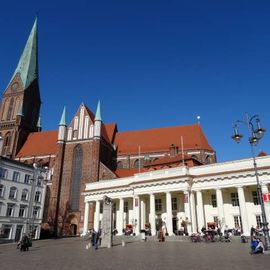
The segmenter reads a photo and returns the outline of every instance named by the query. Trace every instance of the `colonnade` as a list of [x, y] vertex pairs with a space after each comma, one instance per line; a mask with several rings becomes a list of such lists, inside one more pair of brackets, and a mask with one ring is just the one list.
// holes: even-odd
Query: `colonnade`
[[[175, 216], [175, 212], [172, 208], [172, 193], [179, 195], [181, 193], [181, 198], [183, 198], [181, 202], [184, 211], [180, 214], [187, 223], [187, 229], [189, 233], [200, 231], [202, 227], [206, 225], [206, 223], [210, 221], [208, 216], [206, 217], [204, 205], [204, 198], [203, 194], [206, 190], [184, 190], [180, 191], [170, 191], [137, 195], [132, 197], [132, 219], [133, 229], [136, 235], [140, 234], [140, 229], [144, 229], [145, 223], [150, 223], [152, 236], [156, 234], [156, 224], [157, 216], [160, 212], [156, 211], [156, 199], [165, 194], [166, 198], [165, 201], [166, 206], [165, 210], [167, 231], [169, 235], [174, 235], [173, 226], [173, 219]], [[236, 188], [239, 202], [239, 209], [242, 225], [242, 231], [245, 235], [249, 235], [250, 224], [248, 217], [245, 194], [243, 185], [236, 187], [229, 187], [232, 188]], [[98, 231], [101, 216], [100, 209], [101, 200], [94, 200], [85, 202], [84, 224], [83, 233], [88, 232], [89, 208], [89, 202], [95, 202], [94, 229]], [[124, 221], [124, 202], [131, 199], [131, 197], [124, 197], [116, 198], [112, 197], [114, 203], [118, 203], [118, 211], [116, 219], [116, 228], [119, 234], [121, 234], [126, 225]], [[225, 212], [224, 213], [223, 189], [217, 188], [212, 190], [216, 196], [216, 203], [217, 205], [216, 210], [218, 219], [224, 226], [227, 224]], [[263, 192], [268, 192], [268, 189], [266, 185], [262, 185]], [[270, 209], [268, 209], [267, 217], [269, 222]], [[149, 216], [145, 215], [149, 212]]]

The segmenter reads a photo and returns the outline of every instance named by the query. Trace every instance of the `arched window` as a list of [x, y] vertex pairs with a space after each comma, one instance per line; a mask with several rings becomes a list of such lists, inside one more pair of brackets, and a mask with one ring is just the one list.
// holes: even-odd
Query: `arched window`
[[20, 104], [21, 103], [19, 98], [17, 98], [15, 102], [15, 104], [13, 114], [13, 119], [15, 119], [17, 115], [19, 110]]
[[122, 169], [123, 167], [123, 162], [119, 161], [117, 163], [117, 169]]
[[81, 181], [82, 171], [83, 151], [81, 145], [77, 145], [74, 149], [73, 154], [72, 172], [72, 176], [71, 195], [71, 201], [70, 199], [71, 204], [70, 205], [72, 210], [79, 210], [80, 194]]
[[10, 120], [12, 115], [14, 100], [14, 99], [15, 98], [11, 97], [8, 110], [7, 115], [7, 120]]
[[24, 189], [22, 192], [21, 200], [23, 201], [27, 201], [28, 199], [28, 195], [29, 193], [27, 189]]
[[3, 109], [2, 112], [2, 120], [6, 120], [8, 109], [9, 99], [6, 99], [4, 103]]
[[210, 164], [211, 163], [211, 159], [209, 155], [207, 156], [206, 156], [205, 160], [205, 164]]
[[4, 140], [4, 147], [8, 147], [10, 143], [10, 139], [11, 135], [9, 131], [8, 133], [6, 133]]
[[36, 191], [34, 201], [38, 203], [39, 202], [41, 202], [41, 192], [40, 191]]
[[17, 195], [17, 188], [15, 187], [11, 187], [10, 190], [9, 195], [9, 199], [16, 199]]
[[133, 165], [134, 168], [139, 168], [140, 164], [139, 159], [135, 160], [135, 161]]

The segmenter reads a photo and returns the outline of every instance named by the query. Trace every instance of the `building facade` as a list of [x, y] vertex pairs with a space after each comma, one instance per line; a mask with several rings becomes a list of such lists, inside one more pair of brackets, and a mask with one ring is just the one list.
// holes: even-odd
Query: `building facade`
[[[101, 105], [98, 101], [95, 115], [83, 102], [78, 108], [71, 121], [66, 122], [66, 108], [63, 112], [57, 130], [41, 132], [41, 123], [39, 114], [41, 101], [39, 85], [38, 62], [38, 34], [37, 19], [35, 21], [24, 49], [14, 73], [3, 94], [0, 111], [0, 134], [4, 140], [2, 151], [2, 155], [30, 165], [37, 163], [41, 166], [49, 167], [49, 179], [46, 205], [43, 217], [43, 230], [47, 229], [57, 235], [74, 235], [82, 233], [85, 207], [84, 199], [81, 195], [87, 183], [99, 182], [105, 179], [114, 179], [133, 175], [135, 173], [176, 167], [180, 165], [197, 166], [216, 162], [216, 155], [214, 150], [208, 142], [199, 124], [123, 132], [119, 132], [116, 123], [104, 123], [101, 117]], [[95, 209], [93, 205], [89, 210], [90, 226], [93, 226]]]
[[42, 176], [32, 165], [27, 165], [1, 156], [0, 161], [0, 241], [19, 241], [21, 238], [23, 233], [31, 233], [34, 239], [39, 239], [41, 227], [44, 205], [45, 200], [46, 184], [44, 180], [45, 175]]
[[[258, 197], [255, 173], [252, 159], [240, 160], [194, 167], [183, 166], [136, 174], [134, 176], [118, 179], [114, 179], [87, 184], [84, 194], [85, 199], [84, 229], [83, 234], [89, 230], [89, 209], [91, 205], [95, 205], [94, 222], [94, 229], [98, 229], [102, 219], [102, 200], [105, 195], [110, 197], [114, 204], [113, 209], [114, 226], [120, 234], [127, 225], [132, 225], [133, 229], [136, 234], [150, 224], [152, 234], [155, 234], [161, 224], [165, 222], [169, 236], [177, 233], [185, 221], [189, 233], [200, 232], [202, 227], [214, 222], [224, 231], [225, 226], [231, 229], [236, 229], [249, 236], [251, 226], [259, 226], [262, 220], [260, 202]], [[264, 193], [268, 193], [270, 185], [270, 156], [256, 157], [260, 184]], [[265, 203], [267, 221], [270, 221], [270, 203]]]

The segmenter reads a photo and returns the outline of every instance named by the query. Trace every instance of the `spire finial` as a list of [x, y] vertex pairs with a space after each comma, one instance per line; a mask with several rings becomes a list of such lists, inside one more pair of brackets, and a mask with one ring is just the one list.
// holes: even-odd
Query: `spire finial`
[[41, 117], [39, 116], [37, 124], [37, 127], [39, 128], [43, 127], [41, 125]]
[[96, 112], [95, 117], [95, 121], [102, 121], [101, 114], [100, 105], [100, 101], [99, 99]]
[[64, 107], [61, 118], [59, 125], [60, 126], [66, 126], [66, 108], [64, 105]]

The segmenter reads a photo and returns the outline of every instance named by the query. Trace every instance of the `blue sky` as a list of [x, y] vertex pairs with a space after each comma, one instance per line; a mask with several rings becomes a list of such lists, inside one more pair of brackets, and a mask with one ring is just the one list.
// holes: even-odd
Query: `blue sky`
[[196, 116], [201, 115], [201, 124], [210, 144], [216, 150], [218, 161], [224, 161], [250, 157], [250, 150], [247, 140], [247, 130], [245, 126], [241, 126], [241, 132], [246, 135], [241, 144], [237, 145], [231, 140], [233, 121], [244, 118], [245, 111], [250, 115], [259, 114], [263, 125], [268, 131], [256, 149], [270, 153], [270, 112], [269, 108], [270, 72], [270, 1], [194, 1], [190, 0], [142, 1], [79, 0], [75, 1], [18, 1], [2, 1], [0, 12], [0, 89], [4, 91], [15, 69], [34, 21], [37, 11], [39, 15], [39, 68], [42, 103], [41, 111], [43, 130], [57, 129], [64, 105], [67, 105], [67, 117], [70, 121], [79, 106], [83, 101], [94, 113], [99, 99], [101, 100], [102, 116], [105, 123], [116, 122], [120, 131], [190, 124], [197, 122]]

